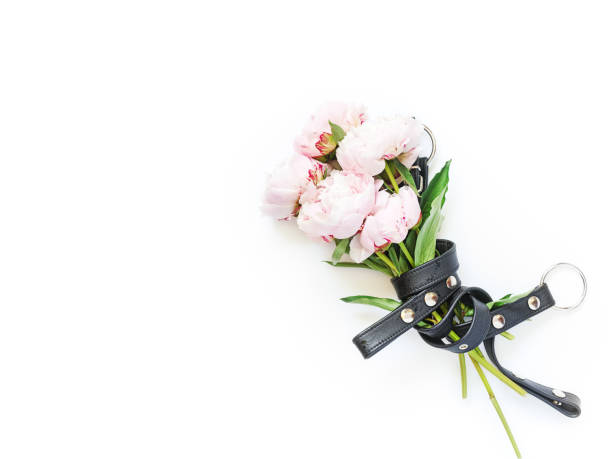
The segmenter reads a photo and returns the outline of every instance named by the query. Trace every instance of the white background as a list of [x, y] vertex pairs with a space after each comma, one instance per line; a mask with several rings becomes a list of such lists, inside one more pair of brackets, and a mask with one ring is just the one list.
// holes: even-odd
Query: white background
[[393, 457], [513, 458], [513, 451], [474, 371], [469, 369], [469, 399], [461, 400], [456, 356], [426, 346], [414, 333], [406, 334], [371, 360], [364, 361], [351, 342], [353, 336], [381, 316], [382, 311], [337, 300], [351, 294], [394, 295], [387, 278], [369, 271], [335, 269], [319, 262], [329, 257], [330, 247], [306, 239], [293, 225], [262, 218], [258, 208], [266, 172], [291, 152], [292, 141], [310, 112], [324, 100], [364, 102], [372, 115], [415, 114], [434, 130], [440, 145], [432, 170], [453, 158], [443, 235], [457, 242], [464, 284], [481, 286], [497, 297], [530, 289], [549, 265], [566, 260], [580, 265], [591, 286], [585, 305], [573, 313], [549, 312], [515, 329], [517, 340], [498, 344], [503, 364], [536, 381], [576, 393], [583, 399], [583, 416], [569, 420], [532, 397], [521, 398], [495, 380], [491, 381], [525, 458], [583, 456], [586, 448], [607, 449], [610, 406], [610, 300], [604, 294], [610, 283], [609, 256], [611, 117], [610, 17], [604, 2], [273, 2], [52, 2], [6, 1], [0, 8], [0, 450], [1, 458], [376, 458]]

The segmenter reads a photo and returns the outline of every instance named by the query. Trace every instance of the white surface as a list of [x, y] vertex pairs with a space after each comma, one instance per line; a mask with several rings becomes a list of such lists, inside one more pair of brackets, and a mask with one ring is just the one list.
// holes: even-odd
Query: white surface
[[588, 276], [591, 288], [584, 307], [573, 313], [549, 312], [516, 329], [516, 341], [499, 343], [502, 363], [531, 378], [581, 395], [584, 415], [573, 421], [529, 396], [523, 399], [491, 380], [525, 458], [581, 456], [586, 446], [604, 451], [610, 417], [610, 300], [603, 295], [610, 284], [608, 233], [610, 219], [611, 89], [609, 12], [597, 1], [566, 7], [557, 2], [514, 2], [505, 6], [488, 2], [231, 2], [103, 2], [3, 2], [0, 12], [0, 454], [4, 458], [339, 458], [406, 457], [513, 458], [511, 447], [474, 371], [469, 369], [469, 399], [461, 401], [457, 357], [426, 346], [411, 332], [371, 360], [363, 361], [350, 339], [382, 314], [369, 306], [343, 304], [337, 299], [350, 294], [393, 295], [387, 279], [373, 272], [334, 269], [319, 262], [329, 256], [329, 247], [306, 240], [293, 226], [260, 217], [258, 203], [266, 170], [291, 151], [292, 139], [311, 110], [326, 99], [363, 101], [373, 114], [416, 114], [434, 130], [440, 145], [433, 169], [454, 158], [443, 235], [457, 241], [464, 284], [482, 286], [496, 296], [532, 288], [548, 265], [565, 260], [579, 264]]

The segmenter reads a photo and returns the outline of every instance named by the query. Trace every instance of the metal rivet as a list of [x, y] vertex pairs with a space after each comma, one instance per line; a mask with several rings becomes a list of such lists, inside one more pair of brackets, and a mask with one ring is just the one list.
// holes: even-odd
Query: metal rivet
[[565, 398], [566, 396], [566, 394], [562, 391], [558, 389], [553, 389], [552, 391], [554, 395], [560, 398]]
[[540, 307], [540, 302], [539, 298], [535, 296], [531, 296], [528, 300], [528, 305], [530, 309], [535, 311], [536, 310]]
[[464, 350], [468, 348], [468, 345], [466, 344], [462, 344], [459, 346], [459, 350]]
[[457, 279], [452, 275], [448, 277], [446, 281], [446, 284], [449, 289], [455, 287], [457, 284]]
[[561, 406], [562, 404], [562, 403], [556, 400], [553, 400], [553, 404], [558, 405], [556, 406]]
[[429, 292], [425, 295], [424, 300], [426, 304], [426, 305], [432, 307], [436, 305], [438, 301], [438, 297], [437, 293], [433, 292]]
[[401, 319], [406, 323], [410, 323], [414, 321], [415, 313], [411, 308], [406, 308], [401, 311]]
[[500, 329], [504, 327], [505, 323], [505, 319], [503, 315], [499, 314], [497, 314], [493, 316], [492, 320], [492, 324], [496, 329]]

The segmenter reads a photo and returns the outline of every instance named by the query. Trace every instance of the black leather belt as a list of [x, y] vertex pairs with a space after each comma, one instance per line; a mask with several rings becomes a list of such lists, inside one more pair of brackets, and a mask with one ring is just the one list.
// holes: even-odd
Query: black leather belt
[[[429, 345], [457, 353], [468, 352], [483, 343], [490, 360], [505, 375], [523, 389], [569, 417], [577, 417], [580, 413], [580, 400], [576, 395], [548, 387], [518, 376], [501, 366], [495, 353], [494, 342], [497, 335], [553, 306], [555, 302], [546, 284], [541, 284], [524, 297], [491, 310], [485, 304], [493, 300], [486, 291], [475, 287], [462, 287], [457, 272], [459, 265], [454, 242], [446, 240], [437, 240], [437, 248], [440, 256], [391, 280], [398, 296], [403, 304], [356, 336], [353, 341], [365, 358], [369, 358], [411, 328], [416, 328], [422, 339]], [[460, 324], [454, 323], [455, 310], [462, 302], [473, 309], [472, 321]], [[435, 311], [443, 317], [436, 324], [428, 328], [418, 324]], [[457, 333], [459, 340], [450, 343], [447, 338], [451, 332]], [[444, 303], [448, 307], [445, 312], [440, 308]]]

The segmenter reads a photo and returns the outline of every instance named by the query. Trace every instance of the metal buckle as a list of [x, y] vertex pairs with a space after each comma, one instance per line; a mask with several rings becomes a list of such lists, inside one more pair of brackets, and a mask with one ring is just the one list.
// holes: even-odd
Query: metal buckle
[[434, 157], [437, 150], [437, 147], [436, 140], [430, 128], [429, 128], [425, 125], [423, 125], [424, 129], [429, 136], [431, 140], [432, 146], [432, 150], [429, 157], [428, 156], [427, 165], [429, 165]]
[[417, 191], [419, 193], [421, 193], [423, 190], [424, 181], [422, 176], [420, 172], [421, 172], [421, 170], [420, 166], [416, 165], [414, 165], [409, 169], [415, 169], [419, 171], [419, 185]]
[[583, 272], [576, 266], [570, 263], [565, 262], [561, 262], [554, 265], [547, 270], [543, 275], [539, 284], [542, 285], [545, 283], [546, 279], [551, 272], [562, 267], [568, 267], [576, 271], [580, 275], [582, 282], [583, 286], [583, 290], [581, 295], [579, 299], [575, 304], [571, 304], [568, 306], [553, 306], [554, 309], [561, 310], [569, 310], [574, 309], [581, 305], [585, 298], [587, 291], [587, 281], [585, 276]]

